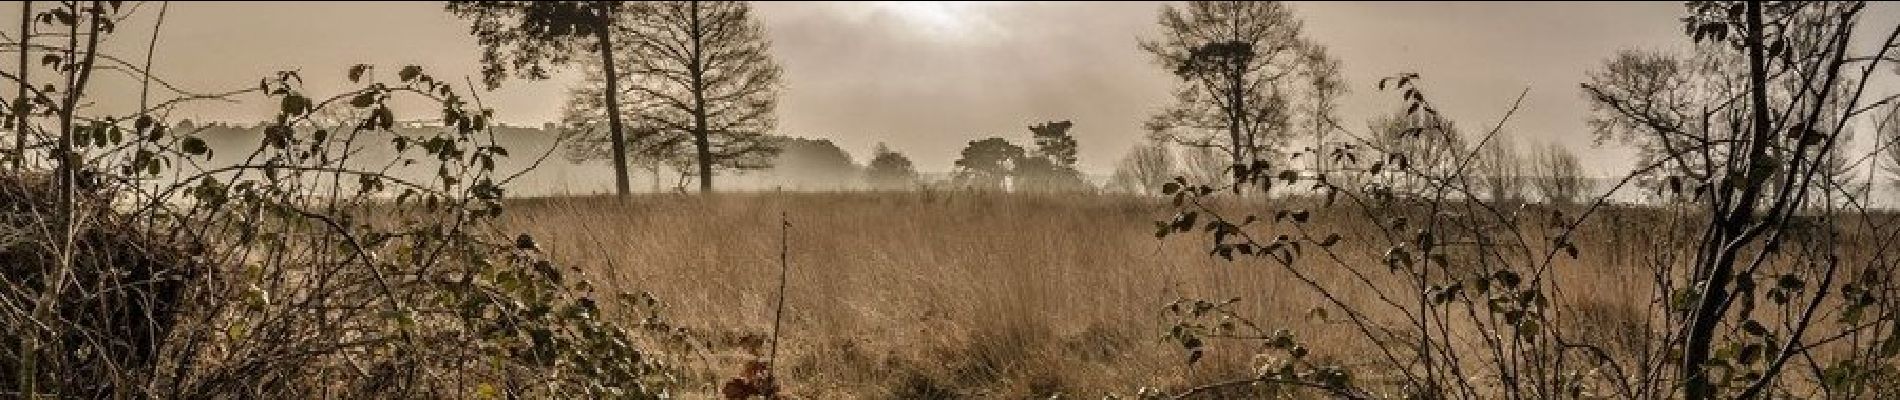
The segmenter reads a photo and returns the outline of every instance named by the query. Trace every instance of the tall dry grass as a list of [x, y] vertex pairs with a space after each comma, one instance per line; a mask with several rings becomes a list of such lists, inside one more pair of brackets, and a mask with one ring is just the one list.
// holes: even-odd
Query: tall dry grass
[[[702, 375], [693, 377], [695, 395], [711, 395], [716, 380], [728, 375], [750, 354], [760, 354], [771, 329], [778, 267], [780, 212], [790, 218], [790, 278], [778, 373], [788, 393], [799, 398], [1092, 397], [1150, 386], [1175, 389], [1248, 375], [1255, 344], [1214, 342], [1209, 356], [1190, 367], [1180, 346], [1159, 339], [1171, 322], [1162, 306], [1179, 298], [1242, 298], [1244, 312], [1264, 325], [1291, 328], [1319, 356], [1363, 366], [1370, 350], [1349, 329], [1312, 311], [1323, 303], [1309, 289], [1262, 263], [1229, 263], [1208, 255], [1202, 239], [1156, 239], [1151, 221], [1168, 217], [1172, 209], [1159, 199], [1118, 196], [1019, 195], [967, 192], [871, 193], [784, 193], [700, 195], [647, 195], [622, 203], [607, 197], [516, 199], [504, 219], [507, 227], [536, 235], [556, 260], [576, 266], [613, 289], [648, 290], [670, 304], [668, 318], [699, 331], [709, 350], [687, 357]], [[1639, 211], [1609, 210], [1583, 228], [1580, 259], [1560, 261], [1559, 269], [1574, 289], [1554, 294], [1580, 335], [1612, 339], [1644, 333], [1642, 316], [1650, 306], [1648, 255], [1639, 249], [1655, 244], [1663, 233], [1639, 228], [1647, 223]], [[1358, 219], [1321, 214], [1314, 216], [1321, 229], [1352, 232]], [[1349, 234], [1342, 250], [1376, 264], [1379, 250], [1356, 249]], [[1245, 199], [1261, 209], [1287, 206], [1268, 199]], [[1319, 280], [1345, 282], [1353, 276], [1321, 273]], [[1359, 302], [1374, 301], [1370, 293], [1347, 293]]]

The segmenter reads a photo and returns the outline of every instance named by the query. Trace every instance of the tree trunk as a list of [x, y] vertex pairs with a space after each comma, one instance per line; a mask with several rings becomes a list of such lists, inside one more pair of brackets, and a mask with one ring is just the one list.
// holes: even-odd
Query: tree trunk
[[611, 2], [600, 3], [600, 19], [596, 26], [597, 43], [602, 61], [605, 86], [604, 95], [605, 109], [608, 118], [617, 196], [623, 200], [630, 196], [629, 170], [625, 136], [618, 99], [618, 81], [611, 37], [614, 15]]
[[647, 168], [651, 178], [650, 192], [657, 193], [661, 191], [663, 182], [661, 174], [661, 169], [657, 167]]
[[691, 79], [693, 101], [694, 139], [698, 164], [699, 183], [701, 193], [711, 193], [713, 189], [713, 155], [711, 154], [705, 93], [703, 56], [702, 42], [704, 34], [702, 30], [699, 12], [699, 2], [691, 1], [689, 14], [690, 32], [693, 47], [687, 69]]
[[21, 47], [18, 60], [20, 69], [18, 72], [19, 84], [13, 112], [15, 113], [14, 167], [18, 170], [23, 170], [27, 158], [26, 143], [31, 103], [28, 99], [28, 88], [30, 84], [28, 77], [29, 64], [28, 55], [30, 46], [32, 13], [32, 1], [28, 0], [22, 3], [20, 32], [19, 30]]
[[1763, 158], [1772, 135], [1767, 106], [1765, 59], [1763, 52], [1762, 24], [1760, 2], [1746, 2], [1746, 23], [1752, 130], [1749, 150], [1741, 163], [1730, 163], [1745, 168], [1743, 182], [1725, 182], [1728, 194], [1740, 189], [1741, 196], [1733, 207], [1719, 211], [1711, 216], [1712, 229], [1707, 232], [1713, 237], [1704, 240], [1704, 245], [1713, 250], [1711, 255], [1703, 257], [1698, 269], [1704, 271], [1705, 289], [1691, 318], [1684, 344], [1684, 357], [1680, 366], [1687, 399], [1713, 399], [1717, 394], [1706, 365], [1711, 355], [1715, 330], [1730, 295], [1728, 287], [1731, 283], [1737, 254], [1742, 246], [1733, 246], [1730, 242], [1746, 240], [1744, 231], [1754, 218], [1754, 209], [1761, 185], [1755, 183], [1763, 172], [1752, 166]]
[[1253, 146], [1251, 138], [1246, 137], [1242, 132], [1244, 123], [1244, 73], [1242, 64], [1236, 63], [1230, 76], [1229, 101], [1229, 132], [1234, 150], [1232, 156], [1232, 167], [1237, 168], [1227, 171], [1236, 181], [1232, 183], [1232, 191], [1237, 195], [1241, 196], [1245, 194], [1239, 181], [1238, 168], [1244, 165], [1249, 165]]

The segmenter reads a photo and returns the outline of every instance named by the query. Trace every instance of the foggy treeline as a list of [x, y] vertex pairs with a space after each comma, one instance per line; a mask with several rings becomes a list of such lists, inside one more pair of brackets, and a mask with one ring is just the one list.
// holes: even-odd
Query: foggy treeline
[[[498, 170], [526, 173], [511, 189], [522, 196], [585, 195], [611, 190], [613, 183], [611, 175], [601, 172], [610, 167], [602, 161], [573, 157], [564, 153], [559, 138], [562, 130], [551, 124], [536, 127], [498, 126], [493, 130], [498, 143], [517, 155], [498, 160]], [[856, 190], [868, 188], [864, 160], [854, 160], [850, 153], [823, 139], [774, 136], [767, 139], [782, 151], [768, 168], [731, 174], [720, 186], [725, 189], [747, 191], [770, 190]], [[208, 122], [201, 125], [186, 120], [174, 128], [199, 131], [213, 149], [219, 153], [234, 154], [252, 147], [261, 135], [261, 126], [222, 122]], [[640, 192], [663, 193], [690, 189], [695, 182], [691, 171], [675, 169], [676, 165], [658, 165], [656, 169], [636, 169], [633, 188]], [[358, 162], [369, 164], [385, 161], [395, 156], [388, 148], [368, 147]], [[392, 129], [393, 133], [414, 136], [436, 127], [414, 125]]]
[[[909, 162], [904, 155], [881, 145], [860, 157], [826, 139], [770, 135], [769, 141], [782, 152], [771, 157], [769, 164], [756, 170], [724, 172], [721, 189], [743, 191], [792, 190], [796, 191], [966, 189], [956, 180], [958, 167], [925, 170], [873, 167], [876, 157]], [[499, 125], [494, 130], [499, 143], [519, 155], [498, 160], [500, 170], [526, 173], [511, 189], [523, 196], [580, 195], [600, 193], [613, 187], [612, 176], [602, 173], [606, 163], [568, 153], [560, 140], [563, 129], [551, 123], [539, 127]], [[1111, 174], [1075, 173], [1084, 185], [1065, 191], [1136, 194], [1155, 194], [1171, 177], [1184, 175], [1211, 181], [1221, 179], [1226, 163], [1204, 150], [1156, 143], [1140, 144], [1116, 163]], [[1557, 186], [1574, 188], [1573, 198], [1602, 192], [1611, 178], [1583, 176], [1580, 167], [1568, 166], [1574, 175], [1569, 178], [1553, 175], [1536, 175], [1564, 165], [1565, 148], [1521, 149], [1519, 153], [1493, 152], [1493, 157], [1519, 164], [1498, 182], [1499, 195], [1541, 199], [1547, 198], [1546, 180], [1575, 179], [1582, 183]], [[261, 137], [263, 125], [214, 121], [201, 123], [184, 119], [172, 129], [198, 132], [216, 152], [229, 154], [248, 149]], [[634, 191], [648, 193], [680, 192], [691, 188], [697, 180], [686, 163], [659, 164], [634, 169]], [[393, 156], [386, 148], [369, 147], [360, 162], [384, 161]], [[424, 125], [395, 127], [394, 132], [413, 135], [434, 128]], [[1642, 194], [1627, 194], [1617, 199], [1632, 202], [1646, 201]], [[879, 174], [900, 176], [880, 180]], [[1883, 186], [1872, 190], [1892, 190]]]

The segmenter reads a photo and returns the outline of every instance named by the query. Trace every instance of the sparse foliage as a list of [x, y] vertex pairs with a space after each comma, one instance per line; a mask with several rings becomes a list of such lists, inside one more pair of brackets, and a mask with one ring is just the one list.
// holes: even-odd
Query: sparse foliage
[[[1544, 215], [1535, 219], [1487, 203], [1469, 168], [1515, 112], [1515, 104], [1498, 125], [1470, 139], [1474, 147], [1391, 143], [1436, 137], [1457, 138], [1419, 87], [1415, 73], [1386, 78], [1377, 86], [1403, 94], [1406, 120], [1379, 122], [1361, 143], [1383, 154], [1344, 169], [1367, 173], [1365, 190], [1344, 187], [1288, 170], [1245, 168], [1234, 187], [1313, 186], [1318, 209], [1278, 209], [1269, 216], [1241, 214], [1203, 198], [1222, 189], [1178, 180], [1163, 189], [1181, 210], [1154, 224], [1157, 236], [1204, 231], [1211, 254], [1226, 260], [1271, 265], [1317, 293], [1318, 314], [1367, 344], [1368, 368], [1313, 357], [1298, 336], [1258, 324], [1240, 313], [1237, 300], [1181, 300], [1167, 309], [1180, 319], [1165, 336], [1184, 347], [1191, 363], [1225, 340], [1239, 340], [1266, 352], [1257, 376], [1192, 389], [1190, 394], [1226, 387], [1290, 388], [1341, 397], [1500, 398], [1728, 398], [1801, 397], [1847, 398], [1892, 396], [1897, 341], [1890, 256], [1886, 250], [1850, 251], [1846, 245], [1884, 237], [1897, 228], [1857, 200], [1852, 184], [1840, 178], [1868, 155], [1843, 154], [1853, 123], [1900, 96], [1871, 88], [1870, 75], [1889, 70], [1900, 26], [1881, 26], [1885, 46], [1853, 47], [1867, 5], [1859, 2], [1689, 2], [1686, 31], [1697, 45], [1693, 61], [1624, 52], [1585, 85], [1600, 140], [1626, 142], [1645, 154], [1637, 166], [1580, 208], [1523, 208]], [[1640, 234], [1653, 246], [1644, 259], [1654, 273], [1617, 290], [1648, 298], [1649, 307], [1622, 311], [1617, 335], [1590, 335], [1589, 321], [1565, 317], [1567, 313], [1597, 313], [1601, 307], [1562, 296], [1578, 272], [1563, 260], [1581, 257], [1575, 231], [1604, 214], [1608, 197], [1647, 176], [1662, 176], [1660, 188], [1680, 201], [1651, 209], [1663, 229]], [[1365, 232], [1330, 231], [1311, 221], [1321, 218], [1371, 224]], [[1443, 162], [1422, 162], [1410, 152], [1444, 150]], [[1344, 252], [1342, 248], [1386, 249], [1369, 255]], [[1380, 187], [1404, 187], [1409, 196], [1392, 196]], [[1866, 225], [1861, 234], [1849, 234], [1843, 224]]]
[[[350, 67], [344, 74], [355, 88], [324, 97], [305, 93], [301, 73], [286, 70], [263, 78], [251, 89], [154, 99], [128, 116], [87, 109], [91, 71], [124, 70], [147, 86], [160, 81], [97, 45], [135, 10], [115, 2], [70, 2], [34, 15], [34, 23], [71, 32], [69, 45], [45, 48], [42, 70], [66, 77], [25, 128], [30, 149], [52, 149], [0, 178], [0, 232], [6, 233], [0, 252], [1, 355], [0, 393], [21, 397], [202, 398], [249, 397], [664, 397], [671, 386], [670, 366], [649, 349], [673, 343], [679, 333], [657, 316], [657, 301], [639, 293], [597, 294], [584, 276], [571, 274], [543, 255], [533, 236], [504, 234], [493, 223], [511, 177], [495, 170], [508, 151], [493, 140], [490, 109], [415, 65], [381, 73], [369, 64]], [[240, 151], [218, 151], [194, 130], [178, 131], [164, 117], [183, 103], [244, 97], [261, 98], [277, 110]], [[412, 135], [396, 133], [399, 102], [427, 102], [442, 125]]]
[[1531, 185], [1542, 201], [1559, 205], [1572, 205], [1582, 200], [1590, 186], [1577, 155], [1560, 144], [1551, 143], [1536, 149], [1531, 156]]

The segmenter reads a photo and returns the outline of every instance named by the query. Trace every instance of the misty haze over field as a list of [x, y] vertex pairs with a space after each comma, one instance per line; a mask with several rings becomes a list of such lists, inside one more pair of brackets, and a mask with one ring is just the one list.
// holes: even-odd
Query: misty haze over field
[[[1176, 79], [1135, 48], [1135, 38], [1154, 33], [1156, 2], [853, 2], [763, 2], [755, 7], [786, 77], [773, 134], [831, 141], [863, 166], [879, 142], [910, 157], [920, 172], [946, 174], [964, 143], [991, 136], [1026, 140], [1025, 125], [1071, 119], [1079, 146], [1078, 169], [1098, 181], [1106, 179], [1118, 158], [1145, 135], [1143, 120], [1166, 103]], [[1585, 101], [1575, 85], [1606, 56], [1621, 48], [1683, 49], [1677, 2], [1572, 3], [1560, 7], [1535, 3], [1293, 2], [1309, 36], [1328, 46], [1341, 63], [1347, 90], [1340, 110], [1344, 128], [1363, 131], [1360, 121], [1398, 106], [1371, 86], [1380, 77], [1411, 71], [1429, 78], [1445, 113], [1472, 126], [1496, 122], [1520, 91], [1530, 90], [1509, 128], [1523, 146], [1551, 142], [1583, 151], [1586, 175], [1611, 176], [1630, 167], [1632, 150], [1614, 143], [1595, 146], [1584, 123]], [[204, 93], [245, 87], [253, 79], [281, 69], [300, 69], [314, 93], [344, 86], [340, 71], [351, 64], [420, 65], [460, 83], [463, 76], [479, 79], [476, 42], [466, 34], [468, 26], [428, 2], [352, 3], [308, 2], [209, 3], [182, 2], [171, 5], [153, 69], [179, 88]], [[536, 128], [558, 120], [567, 90], [579, 81], [581, 71], [568, 67], [547, 81], [512, 81], [481, 97], [502, 123]], [[578, 165], [559, 159], [543, 164], [545, 176], [565, 178], [558, 183], [537, 182], [522, 190], [582, 193], [611, 191], [610, 168], [598, 163]], [[252, 125], [268, 116], [271, 104], [248, 100], [241, 103], [202, 103], [180, 107], [171, 118]], [[150, 32], [130, 29], [109, 38], [107, 50], [142, 51]], [[1900, 15], [1896, 7], [1875, 3], [1864, 18], [1884, 22]], [[100, 79], [101, 91], [121, 90], [138, 84], [131, 79]], [[97, 100], [103, 110], [122, 110], [133, 105], [123, 97]], [[551, 145], [525, 139], [522, 154], [537, 154]], [[154, 13], [138, 13], [123, 24], [147, 27]], [[0, 15], [0, 26], [18, 23], [16, 14]], [[231, 62], [233, 56], [262, 62]]]

